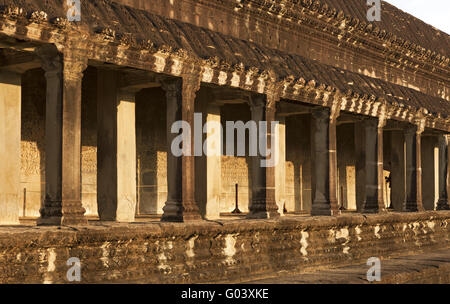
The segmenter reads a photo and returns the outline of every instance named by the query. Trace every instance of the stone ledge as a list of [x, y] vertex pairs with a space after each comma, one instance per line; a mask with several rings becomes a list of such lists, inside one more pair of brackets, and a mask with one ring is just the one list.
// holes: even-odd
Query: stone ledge
[[45, 282], [66, 283], [67, 261], [70, 257], [78, 257], [82, 263], [82, 283], [138, 281], [145, 283], [194, 283], [224, 280], [245, 280], [255, 275], [270, 274], [283, 270], [298, 271], [363, 263], [370, 257], [388, 258], [442, 248], [450, 245], [450, 211], [413, 213], [392, 213], [373, 215], [344, 215], [336, 217], [288, 217], [277, 220], [236, 220], [217, 222], [200, 222], [187, 224], [169, 223], [139, 223], [133, 224], [99, 223], [83, 227], [0, 227], [0, 283], [40, 283]]
[[[405, 256], [395, 258], [381, 261], [381, 281], [373, 283], [390, 284], [406, 284], [410, 283], [435, 284], [450, 284], [450, 248], [446, 248], [435, 252], [417, 255]], [[245, 284], [369, 284], [366, 275], [369, 268], [365, 263], [363, 264], [348, 266], [309, 273], [303, 273], [293, 274], [279, 273], [278, 277], [273, 277], [248, 281], [244, 281]]]

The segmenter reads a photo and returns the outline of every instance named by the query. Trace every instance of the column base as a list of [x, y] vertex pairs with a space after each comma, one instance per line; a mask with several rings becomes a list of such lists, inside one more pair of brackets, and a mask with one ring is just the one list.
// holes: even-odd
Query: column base
[[[377, 213], [382, 213], [387, 212], [387, 209], [379, 206], [382, 204], [377, 201], [369, 201], [371, 202], [367, 202], [363, 203], [363, 207], [362, 208], [361, 213], [372, 213], [370, 214]], [[384, 206], [384, 203], [383, 204]]]
[[198, 221], [202, 221], [203, 219], [199, 212], [198, 208], [195, 202], [184, 202], [168, 201], [163, 209], [164, 213], [161, 219], [162, 222], [185, 222]]
[[407, 202], [405, 208], [404, 207], [404, 212], [421, 212], [425, 211], [421, 203], [413, 202]]
[[311, 211], [311, 216], [333, 216], [340, 215], [341, 213], [341, 211], [337, 208], [332, 208], [331, 204], [329, 203], [313, 203], [313, 205]]
[[384, 208], [382, 209], [364, 209], [360, 212], [363, 213], [372, 214], [383, 213], [387, 213], [388, 211], [388, 210]]
[[448, 200], [439, 200], [437, 204], [437, 210], [450, 210], [450, 206]]
[[37, 225], [42, 226], [68, 226], [87, 225], [88, 222], [84, 215], [86, 211], [82, 206], [81, 201], [46, 201], [43, 208], [40, 210], [41, 216], [37, 221]]
[[280, 213], [278, 211], [278, 206], [274, 200], [268, 199], [263, 199], [259, 198], [261, 199], [253, 200], [249, 209], [249, 214], [245, 217], [248, 219], [269, 219], [278, 218], [280, 217]]
[[246, 217], [246, 219], [276, 219], [280, 218], [280, 214], [276, 211], [269, 212], [265, 211], [260, 211], [262, 212], [253, 212], [249, 213]]
[[37, 225], [40, 226], [79, 226], [88, 225], [88, 223], [87, 219], [83, 216], [75, 216], [77, 217], [69, 216], [63, 216], [61, 217], [41, 217], [37, 219]]

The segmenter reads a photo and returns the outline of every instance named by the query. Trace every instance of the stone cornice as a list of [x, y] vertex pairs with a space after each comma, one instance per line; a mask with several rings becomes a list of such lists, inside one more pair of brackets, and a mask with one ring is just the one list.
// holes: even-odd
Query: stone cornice
[[176, 50], [164, 45], [158, 47], [148, 41], [139, 41], [131, 35], [126, 36], [114, 33], [111, 29], [104, 29], [92, 34], [85, 29], [76, 25], [65, 22], [60, 18], [51, 21], [45, 20], [36, 21], [16, 13], [21, 10], [13, 10], [13, 14], [5, 15], [0, 15], [0, 34], [15, 38], [24, 41], [55, 44], [61, 52], [65, 46], [77, 47], [89, 59], [179, 77], [183, 77], [187, 74], [195, 74], [202, 82], [231, 87], [257, 93], [273, 95], [273, 87], [279, 87], [283, 89], [276, 95], [281, 98], [299, 101], [331, 108], [337, 102], [342, 105], [340, 110], [368, 116], [377, 117], [383, 114], [387, 118], [417, 124], [418, 121], [424, 122], [426, 127], [450, 132], [450, 119], [431, 115], [425, 108], [414, 108], [400, 103], [396, 104], [389, 104], [379, 96], [367, 95], [361, 95], [350, 90], [344, 93], [330, 86], [318, 83], [315, 79], [307, 80], [292, 76], [280, 80], [273, 71], [261, 71], [254, 67], [246, 67], [242, 64], [233, 66], [217, 58], [200, 59], [183, 50]]

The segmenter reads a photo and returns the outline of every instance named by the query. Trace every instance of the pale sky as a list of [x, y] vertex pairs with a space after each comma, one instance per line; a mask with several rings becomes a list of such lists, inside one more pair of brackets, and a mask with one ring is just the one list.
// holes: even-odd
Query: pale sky
[[449, 34], [450, 34], [450, 0], [383, 0], [389, 3], [412, 15], [433, 26]]

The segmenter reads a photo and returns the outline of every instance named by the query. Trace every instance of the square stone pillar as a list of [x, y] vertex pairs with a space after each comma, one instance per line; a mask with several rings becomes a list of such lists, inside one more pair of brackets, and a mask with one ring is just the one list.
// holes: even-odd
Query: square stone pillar
[[[193, 139], [194, 131], [194, 105], [196, 94], [200, 87], [200, 80], [193, 76], [162, 81], [162, 88], [165, 90], [167, 98], [167, 143], [168, 147], [167, 166], [168, 197], [163, 212], [162, 221], [181, 222], [200, 220], [202, 219], [197, 203], [195, 201], [195, 165], [193, 149], [194, 145]], [[180, 136], [181, 136], [183, 144], [181, 155], [175, 155], [173, 147]], [[178, 133], [171, 133], [174, 126], [174, 132]], [[187, 123], [189, 129], [185, 129]], [[183, 132], [179, 136], [178, 132]], [[178, 125], [181, 129], [176, 128]]]
[[383, 169], [383, 126], [379, 124], [379, 120], [375, 118], [368, 118], [355, 125], [355, 139], [357, 155], [357, 175], [356, 179], [357, 185], [357, 199], [361, 201], [359, 211], [366, 213], [377, 213], [385, 210], [383, 191], [384, 180]]
[[220, 218], [220, 207], [221, 185], [222, 164], [221, 160], [222, 156], [222, 143], [221, 120], [220, 105], [214, 104], [208, 104], [207, 108], [206, 121], [207, 126], [206, 135], [206, 140], [204, 152], [206, 155], [206, 202], [205, 219], [216, 219]]
[[406, 160], [406, 201], [403, 210], [409, 212], [422, 211], [424, 210], [422, 202], [422, 180], [421, 157], [421, 133], [417, 126], [410, 126], [405, 131]]
[[118, 78], [120, 74], [116, 71], [98, 69], [98, 99], [97, 118], [98, 131], [97, 170], [97, 197], [98, 211], [100, 219], [106, 221], [132, 222], [135, 220], [136, 208], [136, 143], [135, 120], [135, 90], [118, 89]]
[[406, 200], [406, 155], [405, 136], [403, 131], [397, 130], [392, 130], [391, 133], [391, 149], [392, 147], [391, 156], [391, 181], [392, 201], [392, 205], [395, 211], [402, 211], [404, 204]]
[[275, 197], [278, 208], [279, 215], [284, 215], [284, 209], [286, 201], [286, 130], [285, 117], [278, 117], [279, 124], [277, 129], [278, 135], [278, 152], [276, 153], [278, 160], [275, 169]]
[[37, 220], [38, 225], [82, 225], [88, 223], [84, 216], [85, 210], [82, 206], [81, 199], [81, 92], [83, 73], [87, 66], [87, 59], [84, 55], [73, 53], [64, 53], [64, 57], [50, 46], [39, 49], [37, 53], [41, 58], [42, 66], [46, 72], [47, 85], [46, 116], [46, 147], [45, 151], [46, 181], [46, 193], [43, 207], [40, 211], [42, 216]]
[[423, 134], [421, 139], [422, 143], [422, 149], [421, 153], [422, 157], [421, 161], [422, 163], [422, 196], [423, 206], [425, 210], [435, 210], [439, 197], [439, 160], [438, 137], [432, 133], [427, 135]]
[[12, 72], [4, 71], [0, 71], [0, 225], [8, 225], [19, 224], [20, 200], [20, 183], [21, 161], [21, 75]]
[[330, 108], [317, 108], [312, 111], [312, 125], [311, 129], [312, 151], [312, 169], [313, 199], [311, 215], [336, 215], [340, 213], [338, 208], [337, 199], [337, 193], [336, 189], [337, 177], [336, 136], [336, 128], [335, 119], [331, 123], [330, 116]]
[[438, 139], [439, 155], [439, 199], [437, 205], [437, 210], [450, 210], [450, 205], [448, 199], [448, 181], [449, 179], [448, 164], [449, 157], [448, 140], [449, 139], [448, 135], [440, 135]]
[[[276, 157], [276, 146], [272, 147], [272, 124], [275, 120], [275, 115], [276, 109], [275, 105], [276, 101], [274, 97], [260, 94], [253, 94], [250, 99], [250, 104], [252, 119], [258, 126], [258, 141], [260, 150], [257, 156], [251, 157], [252, 165], [252, 200], [249, 207], [249, 213], [246, 218], [253, 219], [257, 219], [276, 218], [280, 216], [276, 202], [275, 195], [275, 167], [276, 161], [271, 165], [270, 158]], [[266, 151], [261, 151], [261, 141], [265, 141], [265, 145]], [[265, 121], [267, 129], [263, 130], [260, 123]], [[266, 155], [261, 155], [262, 152]]]

